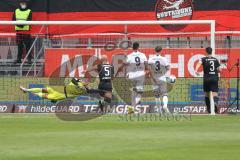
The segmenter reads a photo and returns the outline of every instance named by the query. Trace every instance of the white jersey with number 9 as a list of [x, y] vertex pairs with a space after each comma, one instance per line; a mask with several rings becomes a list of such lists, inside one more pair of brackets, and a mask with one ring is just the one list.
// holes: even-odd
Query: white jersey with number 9
[[127, 56], [127, 65], [128, 63], [127, 72], [127, 77], [130, 79], [135, 79], [144, 78], [145, 76], [145, 63], [147, 62], [147, 58], [145, 54], [138, 51], [134, 51], [136, 52], [133, 52]]

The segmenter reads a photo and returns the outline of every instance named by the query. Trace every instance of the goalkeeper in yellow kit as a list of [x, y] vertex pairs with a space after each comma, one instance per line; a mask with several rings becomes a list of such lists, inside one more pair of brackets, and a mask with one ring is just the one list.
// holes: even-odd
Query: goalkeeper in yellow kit
[[50, 100], [53, 102], [55, 102], [68, 98], [75, 98], [81, 95], [89, 94], [93, 93], [97, 93], [100, 91], [96, 90], [87, 88], [89, 83], [83, 80], [77, 78], [73, 78], [70, 83], [64, 86], [61, 86], [62, 91], [58, 91], [49, 86], [50, 87], [42, 88], [32, 88], [28, 89], [21, 86], [20, 85], [20, 90], [21, 90], [25, 93], [29, 92], [42, 98]]

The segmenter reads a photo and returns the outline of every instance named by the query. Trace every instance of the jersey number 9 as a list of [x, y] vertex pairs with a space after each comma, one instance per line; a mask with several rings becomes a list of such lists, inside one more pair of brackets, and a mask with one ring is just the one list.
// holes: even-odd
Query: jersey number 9
[[140, 58], [138, 57], [135, 58], [136, 65], [137, 67], [140, 66], [141, 62]]

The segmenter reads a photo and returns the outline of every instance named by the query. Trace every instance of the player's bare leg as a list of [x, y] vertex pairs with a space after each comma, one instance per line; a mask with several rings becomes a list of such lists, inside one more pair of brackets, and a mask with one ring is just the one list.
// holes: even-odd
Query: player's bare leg
[[169, 114], [170, 113], [168, 107], [168, 96], [167, 95], [163, 95], [162, 99], [163, 103], [163, 109], [165, 113]]
[[47, 88], [32, 88], [28, 89], [21, 86], [20, 85], [20, 90], [24, 92], [25, 93], [27, 93], [28, 92], [33, 94], [41, 98], [48, 99], [48, 92]]
[[160, 96], [156, 97], [155, 98], [155, 106], [156, 104], [155, 108], [155, 112], [160, 113], [162, 113], [162, 109]]
[[135, 87], [132, 88], [131, 102], [131, 106], [128, 106], [127, 113], [129, 114], [133, 114], [137, 105], [140, 104], [141, 97], [142, 93], [141, 91], [137, 91], [139, 90]]
[[110, 112], [111, 110], [112, 94], [112, 92], [106, 92], [104, 100], [106, 103], [106, 107], [105, 105], [106, 111], [106, 112]]
[[19, 87], [22, 92], [27, 93], [28, 91], [29, 90], [25, 88], [21, 86]]
[[132, 102], [131, 100], [132, 104], [132, 108], [133, 106], [135, 108], [138, 104], [139, 106], [142, 97], [143, 91], [143, 86], [137, 86], [133, 88], [132, 91]]
[[110, 111], [111, 107], [110, 104], [111, 106], [112, 98], [112, 92], [108, 91], [107, 91], [102, 94], [101, 95], [103, 98], [104, 99], [99, 101], [99, 105], [101, 112], [106, 113]]
[[20, 90], [24, 92], [25, 93], [29, 92], [32, 93], [40, 93], [40, 92], [44, 93], [48, 93], [48, 90], [45, 88], [32, 88], [28, 89], [21, 86], [20, 85]]
[[48, 99], [48, 94], [41, 92], [37, 93], [31, 93], [41, 98]]
[[156, 97], [155, 101], [156, 99], [156, 105], [158, 102], [161, 103], [161, 99], [158, 97], [162, 97], [162, 106], [161, 110], [159, 108], [159, 111], [161, 111], [160, 113], [162, 113], [162, 109], [164, 112], [164, 113], [168, 114], [170, 113], [168, 107], [168, 96], [167, 91], [168, 93], [167, 85], [166, 83], [161, 81], [159, 84], [155, 84], [154, 89], [155, 97]]
[[141, 100], [142, 94], [142, 92], [137, 92], [136, 95], [135, 101], [136, 99], [135, 104], [134, 108], [135, 107], [137, 106], [135, 105], [139, 105]]
[[131, 96], [131, 104], [132, 106], [136, 105], [136, 99], [135, 101], [136, 93], [133, 89]]
[[219, 100], [218, 93], [216, 92], [212, 92], [214, 102], [215, 106], [215, 113], [218, 113], [218, 108], [217, 107]]
[[138, 90], [139, 89], [133, 88], [132, 95], [131, 107], [128, 107], [131, 109], [128, 109], [128, 114], [132, 114], [135, 113], [135, 109], [138, 104], [139, 106], [142, 96], [143, 92]]
[[155, 101], [155, 106], [154, 111], [158, 113], [162, 113], [162, 111], [161, 100], [159, 91], [156, 89], [154, 89]]
[[211, 113], [210, 99], [210, 93], [209, 92], [205, 92], [205, 103], [207, 107], [207, 112], [210, 113]]
[[134, 87], [132, 92], [131, 99], [131, 103], [132, 107], [135, 107], [137, 104], [136, 98], [137, 96], [137, 92], [135, 88]]
[[[208, 113], [211, 113], [211, 105], [210, 101], [211, 97], [210, 96], [210, 92], [205, 92], [205, 101], [207, 108]], [[218, 113], [217, 105], [219, 100], [218, 93], [216, 92], [212, 92], [214, 102], [215, 106], [215, 112]]]

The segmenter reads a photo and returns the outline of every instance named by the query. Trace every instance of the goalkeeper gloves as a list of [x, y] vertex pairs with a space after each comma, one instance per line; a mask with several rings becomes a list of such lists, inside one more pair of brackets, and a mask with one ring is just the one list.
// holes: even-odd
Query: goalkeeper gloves
[[81, 80], [77, 78], [73, 78], [71, 82], [75, 85], [78, 86], [80, 85], [77, 83], [81, 82]]

